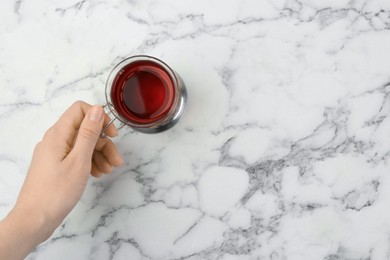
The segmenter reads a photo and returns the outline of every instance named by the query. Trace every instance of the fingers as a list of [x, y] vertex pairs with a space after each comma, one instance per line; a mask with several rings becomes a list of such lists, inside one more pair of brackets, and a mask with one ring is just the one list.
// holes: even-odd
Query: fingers
[[110, 139], [106, 138], [99, 138], [99, 139], [95, 147], [95, 150], [93, 154], [91, 173], [92, 176], [99, 178], [104, 174], [108, 174], [112, 172], [113, 168], [119, 166], [123, 164], [123, 160], [120, 155], [115, 145]]
[[91, 175], [95, 177], [101, 177], [104, 173], [108, 174], [112, 172], [113, 168], [119, 166], [123, 164], [123, 160], [120, 155], [115, 145], [110, 139], [106, 138], [100, 138], [97, 143], [93, 155]]
[[105, 157], [101, 152], [95, 151], [93, 157], [93, 161], [96, 165], [98, 170], [103, 173], [108, 173], [106, 174], [112, 173], [113, 167], [108, 161]]
[[61, 137], [61, 140], [65, 140], [68, 147], [72, 147], [78, 130], [85, 116], [88, 111], [92, 106], [82, 101], [77, 101], [70, 106], [61, 116], [56, 123], [52, 127], [54, 133], [55, 131], [54, 139], [57, 140]]
[[70, 153], [73, 157], [77, 157], [80, 162], [86, 162], [90, 163], [97, 142], [100, 136], [100, 133], [103, 125], [104, 119], [104, 112], [102, 107], [98, 106], [93, 106], [86, 114], [80, 126], [77, 136], [76, 141], [72, 150]]
[[102, 176], [103, 174], [103, 172], [99, 170], [99, 169], [94, 161], [92, 162], [91, 175], [97, 178]]
[[[73, 104], [66, 110], [55, 124], [50, 128], [56, 133], [50, 137], [58, 142], [59, 136], [64, 137], [60, 140], [64, 140], [68, 147], [72, 147], [73, 145], [74, 139], [80, 127], [81, 123], [84, 119], [85, 116], [92, 106], [84, 101], [78, 101]], [[106, 130], [106, 134], [111, 137], [117, 136], [117, 130], [114, 124], [111, 124]], [[104, 121], [103, 125], [107, 125], [111, 119], [104, 113]]]
[[[65, 159], [73, 165], [79, 165], [79, 169], [85, 169], [76, 172], [88, 174], [98, 177], [105, 173], [111, 173], [113, 167], [121, 165], [123, 161], [112, 141], [108, 138], [100, 138], [101, 131], [104, 125], [109, 124], [110, 118], [104, 112], [102, 106], [92, 106], [82, 101], [78, 101], [71, 106], [60, 118], [52, 128], [46, 138], [48, 143], [58, 146], [55, 150], [60, 152], [61, 160]], [[111, 124], [105, 131], [108, 137], [112, 137], [118, 134], [114, 124]]]
[[95, 149], [98, 151], [100, 151], [111, 165], [116, 167], [121, 165], [123, 164], [123, 160], [118, 151], [115, 145], [110, 139], [106, 138], [100, 138], [97, 143]]

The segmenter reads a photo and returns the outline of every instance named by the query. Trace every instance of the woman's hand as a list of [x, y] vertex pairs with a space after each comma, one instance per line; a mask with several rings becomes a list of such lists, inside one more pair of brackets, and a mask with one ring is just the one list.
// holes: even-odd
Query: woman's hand
[[[74, 207], [79, 200], [86, 186], [90, 173], [97, 178], [104, 173], [110, 173], [113, 167], [120, 166], [123, 162], [115, 146], [109, 138], [99, 138], [103, 125], [108, 123], [109, 119], [100, 106], [91, 106], [84, 102], [78, 101], [72, 105], [46, 133], [41, 141], [36, 146], [28, 173], [14, 208], [4, 220], [0, 222], [0, 259], [22, 259], [36, 246], [47, 239]], [[117, 132], [114, 126], [110, 125], [105, 133], [110, 137], [116, 136]]]

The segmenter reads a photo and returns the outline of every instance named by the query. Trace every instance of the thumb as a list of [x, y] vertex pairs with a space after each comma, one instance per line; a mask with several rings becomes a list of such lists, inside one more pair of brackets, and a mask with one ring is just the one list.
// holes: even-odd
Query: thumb
[[72, 151], [77, 157], [85, 159], [90, 161], [92, 157], [94, 149], [99, 138], [102, 129], [104, 118], [103, 116], [104, 114], [103, 108], [100, 106], [93, 106], [87, 113], [82, 122], [79, 129], [75, 144]]

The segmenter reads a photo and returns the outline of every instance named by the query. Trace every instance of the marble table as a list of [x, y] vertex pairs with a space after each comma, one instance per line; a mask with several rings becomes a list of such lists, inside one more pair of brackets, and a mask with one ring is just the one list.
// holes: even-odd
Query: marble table
[[272, 259], [381, 260], [390, 258], [390, 89], [390, 0], [330, 0], [280, 0], [144, 1], [140, 0], [116, 1], [45, 1], [5, 0], [0, 3], [0, 218], [5, 216], [14, 203], [26, 173], [34, 146], [67, 107], [79, 99], [94, 104], [105, 104], [104, 87], [108, 74], [115, 64], [129, 55], [146, 54], [161, 58], [174, 68], [183, 78], [188, 88], [189, 102], [185, 116], [174, 128], [161, 134], [149, 135], [123, 129], [115, 140], [126, 163], [109, 176], [99, 179], [92, 178], [80, 202], [49, 240], [31, 253], [27, 259], [114, 259]]

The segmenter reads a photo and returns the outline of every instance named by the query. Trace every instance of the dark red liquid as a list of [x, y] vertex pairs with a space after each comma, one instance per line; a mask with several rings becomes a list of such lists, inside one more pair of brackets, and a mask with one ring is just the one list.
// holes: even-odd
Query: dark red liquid
[[125, 66], [115, 77], [111, 91], [111, 98], [115, 109], [121, 117], [135, 124], [149, 124], [159, 120], [166, 116], [172, 106], [175, 93], [172, 80], [168, 73], [159, 65], [150, 61], [138, 61]]

